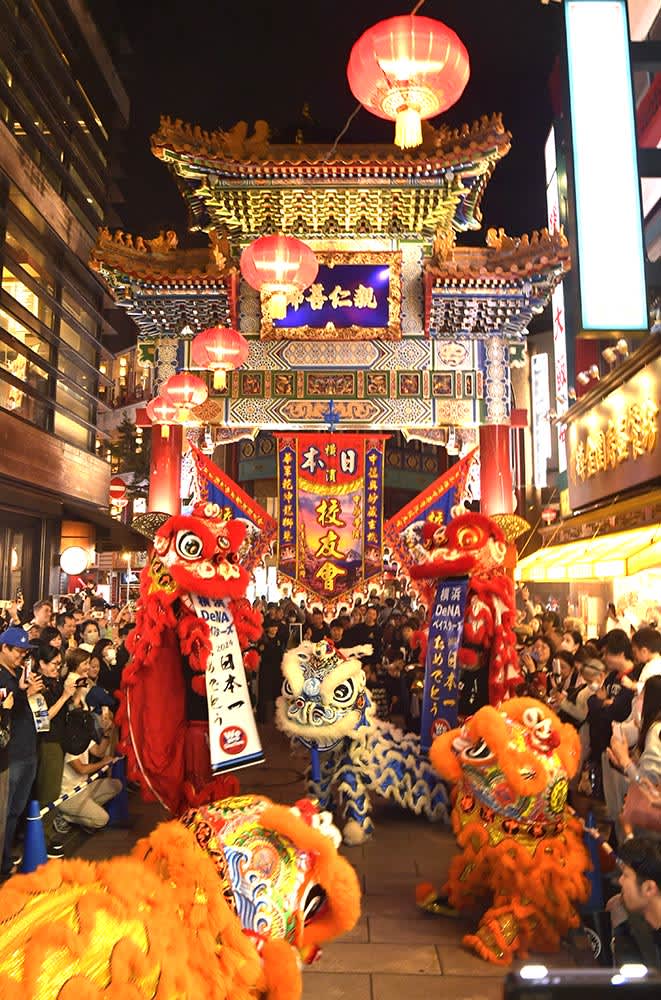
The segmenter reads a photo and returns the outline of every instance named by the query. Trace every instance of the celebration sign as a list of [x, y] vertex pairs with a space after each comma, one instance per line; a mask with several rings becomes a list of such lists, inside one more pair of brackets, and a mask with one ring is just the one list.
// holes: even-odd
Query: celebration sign
[[191, 450], [196, 472], [199, 497], [217, 505], [224, 520], [237, 519], [244, 521], [247, 526], [246, 540], [240, 552], [242, 564], [250, 571], [267, 551], [276, 534], [276, 521], [222, 470], [198, 449], [191, 445]]
[[384, 452], [387, 435], [329, 434], [278, 434], [278, 486], [279, 490], [278, 567], [280, 572], [328, 603], [381, 574], [383, 567], [383, 504]]
[[463, 626], [469, 582], [467, 578], [451, 578], [443, 580], [438, 584], [430, 622], [425, 672], [425, 679], [421, 720], [421, 747], [426, 753], [436, 737], [456, 727], [458, 720], [458, 673], [457, 656], [463, 633]]
[[216, 775], [225, 771], [234, 770], [263, 762], [264, 756], [258, 735], [243, 663], [243, 658], [231, 612], [224, 602], [191, 595], [195, 614], [208, 623], [212, 647], [205, 674], [209, 720], [209, 743], [212, 773]]

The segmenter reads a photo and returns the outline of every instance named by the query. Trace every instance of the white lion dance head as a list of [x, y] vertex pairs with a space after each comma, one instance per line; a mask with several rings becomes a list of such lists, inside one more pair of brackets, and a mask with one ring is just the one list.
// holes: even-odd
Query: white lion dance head
[[279, 728], [289, 736], [297, 738], [304, 746], [322, 751], [329, 751], [347, 737], [358, 740], [366, 736], [371, 720], [372, 706], [359, 656], [371, 654], [371, 647], [364, 646], [340, 651], [329, 641], [323, 640], [317, 643], [305, 642], [285, 654], [282, 665], [284, 679], [281, 696], [276, 702], [276, 722]]

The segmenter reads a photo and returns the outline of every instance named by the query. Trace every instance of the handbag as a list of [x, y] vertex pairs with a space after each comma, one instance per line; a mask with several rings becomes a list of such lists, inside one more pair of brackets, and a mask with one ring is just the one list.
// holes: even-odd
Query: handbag
[[627, 792], [621, 816], [621, 821], [623, 826], [637, 827], [654, 832], [661, 833], [661, 798], [654, 798], [653, 793], [647, 792], [645, 788], [646, 782], [631, 782]]
[[78, 756], [86, 750], [91, 742], [95, 741], [96, 729], [93, 712], [79, 707], [70, 709], [67, 714], [65, 721], [63, 734], [61, 740], [61, 746], [66, 754]]

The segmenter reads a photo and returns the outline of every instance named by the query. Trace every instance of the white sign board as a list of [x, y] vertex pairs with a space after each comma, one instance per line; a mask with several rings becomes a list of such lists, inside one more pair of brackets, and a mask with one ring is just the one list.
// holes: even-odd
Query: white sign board
[[263, 762], [264, 756], [257, 730], [239, 642], [231, 613], [225, 602], [191, 595], [193, 606], [197, 616], [206, 622], [209, 628], [212, 647], [205, 672], [209, 720], [209, 743], [211, 758], [211, 768], [214, 775]]

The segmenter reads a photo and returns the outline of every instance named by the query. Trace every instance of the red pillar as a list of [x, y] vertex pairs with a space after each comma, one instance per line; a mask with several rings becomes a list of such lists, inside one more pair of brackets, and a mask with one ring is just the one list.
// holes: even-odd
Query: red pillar
[[479, 427], [480, 461], [480, 487], [481, 499], [480, 508], [482, 513], [489, 515], [513, 512], [513, 490], [510, 445], [510, 426], [501, 424], [484, 424]]
[[171, 514], [179, 514], [181, 507], [180, 494], [181, 464], [183, 435], [182, 425], [169, 425], [169, 436], [165, 437], [161, 426], [154, 425], [152, 431], [148, 508], [150, 512], [159, 512]]

